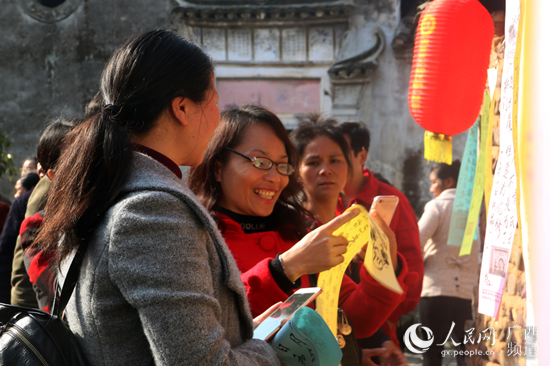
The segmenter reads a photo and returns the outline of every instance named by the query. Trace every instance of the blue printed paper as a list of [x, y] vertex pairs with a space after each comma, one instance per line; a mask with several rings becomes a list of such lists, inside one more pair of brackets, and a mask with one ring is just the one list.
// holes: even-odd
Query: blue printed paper
[[271, 344], [282, 362], [287, 365], [292, 366], [338, 366], [342, 358], [342, 352], [333, 334], [321, 316], [315, 311], [308, 307], [303, 307], [297, 311], [293, 317], [283, 326], [275, 336]]
[[454, 203], [452, 214], [450, 227], [447, 245], [462, 246], [465, 230], [470, 209], [474, 185], [475, 176], [477, 161], [477, 152], [479, 120], [470, 128], [468, 135], [466, 144], [461, 164]]

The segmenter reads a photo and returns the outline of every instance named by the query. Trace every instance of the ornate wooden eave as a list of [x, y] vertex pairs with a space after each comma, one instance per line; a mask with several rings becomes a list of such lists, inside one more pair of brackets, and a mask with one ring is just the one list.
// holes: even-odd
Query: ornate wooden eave
[[347, 21], [355, 8], [354, 4], [348, 1], [328, 1], [318, 0], [314, 2], [305, 0], [299, 1], [278, 0], [272, 1], [201, 1], [193, 0], [185, 1], [181, 0], [173, 10], [174, 15], [178, 16], [189, 25], [210, 25], [214, 23], [218, 26], [223, 25], [252, 24], [257, 23], [275, 25], [282, 25], [291, 23], [316, 24]]

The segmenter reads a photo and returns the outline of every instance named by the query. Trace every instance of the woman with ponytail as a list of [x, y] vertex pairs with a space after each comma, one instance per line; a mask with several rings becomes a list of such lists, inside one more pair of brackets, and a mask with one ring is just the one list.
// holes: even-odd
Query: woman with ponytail
[[65, 312], [70, 327], [77, 337], [91, 365], [271, 365], [280, 363], [268, 343], [252, 339], [253, 323], [242, 283], [235, 263], [209, 214], [182, 182], [179, 166], [197, 166], [202, 162], [204, 151], [220, 120], [212, 61], [199, 47], [169, 31], [157, 30], [133, 38], [117, 49], [104, 70], [101, 83], [102, 109], [73, 130], [58, 164], [46, 205], [43, 226], [35, 241], [41, 248], [55, 256], [60, 284], [76, 251], [83, 253], [79, 279]]

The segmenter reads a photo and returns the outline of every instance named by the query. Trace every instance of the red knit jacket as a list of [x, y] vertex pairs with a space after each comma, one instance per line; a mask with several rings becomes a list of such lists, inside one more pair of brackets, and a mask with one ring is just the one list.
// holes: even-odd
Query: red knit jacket
[[354, 198], [346, 208], [340, 197], [337, 209], [337, 215], [341, 214], [350, 206], [355, 203], [363, 205], [369, 211], [375, 197], [379, 195], [395, 195], [399, 197], [399, 203], [389, 227], [394, 231], [396, 237], [398, 253], [402, 254], [406, 261], [411, 275], [407, 280], [408, 288], [406, 291], [406, 296], [384, 324], [384, 329], [389, 336], [399, 345], [396, 335], [395, 324], [401, 316], [410, 312], [415, 309], [419, 301], [422, 288], [422, 281], [424, 273], [424, 265], [420, 242], [418, 225], [416, 216], [406, 196], [394, 187], [390, 185], [378, 181], [368, 169], [364, 168], [364, 176], [369, 178], [366, 184], [356, 198]]
[[54, 257], [53, 253], [46, 253], [32, 246], [36, 234], [43, 221], [43, 210], [33, 215], [28, 217], [22, 222], [20, 230], [20, 242], [25, 254], [23, 259], [29, 276], [29, 280], [32, 284], [37, 296], [38, 303], [42, 310], [49, 312], [51, 310], [56, 292], [56, 272], [54, 262], [53, 264]]
[[[279, 288], [273, 277], [269, 268], [269, 262], [275, 258], [278, 253], [284, 252], [291, 248], [295, 243], [284, 240], [278, 232], [271, 231], [249, 234], [244, 233], [240, 225], [229, 217], [220, 213], [215, 214], [220, 223], [220, 230], [242, 273], [241, 275], [247, 294], [253, 316], [261, 314], [273, 304], [287, 299], [289, 295]], [[360, 274], [362, 283], [358, 285], [348, 277], [344, 276], [340, 292], [339, 307], [343, 309], [353, 328], [357, 338], [368, 337], [374, 333], [404, 298], [404, 294], [400, 295], [388, 290], [377, 282], [362, 268]], [[398, 280], [405, 292], [408, 290], [404, 280], [408, 277], [408, 267], [402, 256], [397, 254], [402, 265]], [[308, 274], [301, 277], [302, 287], [310, 287], [310, 280]]]

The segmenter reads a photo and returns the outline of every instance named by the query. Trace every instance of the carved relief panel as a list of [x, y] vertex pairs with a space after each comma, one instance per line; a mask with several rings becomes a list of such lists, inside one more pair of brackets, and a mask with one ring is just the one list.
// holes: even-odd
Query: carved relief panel
[[338, 56], [350, 16], [355, 8], [353, 0], [296, 0], [247, 1], [243, 0], [174, 0], [180, 5], [173, 9], [174, 19], [184, 35], [189, 36], [212, 56], [216, 65], [216, 77], [221, 108], [234, 104], [256, 103], [264, 105], [275, 112], [290, 129], [295, 124], [297, 115], [314, 112], [330, 114], [333, 101], [330, 76], [327, 72]]
[[196, 41], [204, 46], [206, 51], [218, 62], [236, 62], [249, 63], [254, 62], [289, 63], [302, 63], [309, 62], [331, 64], [336, 58], [340, 43], [335, 42], [341, 40], [343, 27], [331, 26], [279, 28], [247, 28], [231, 29], [204, 27], [194, 30]]

